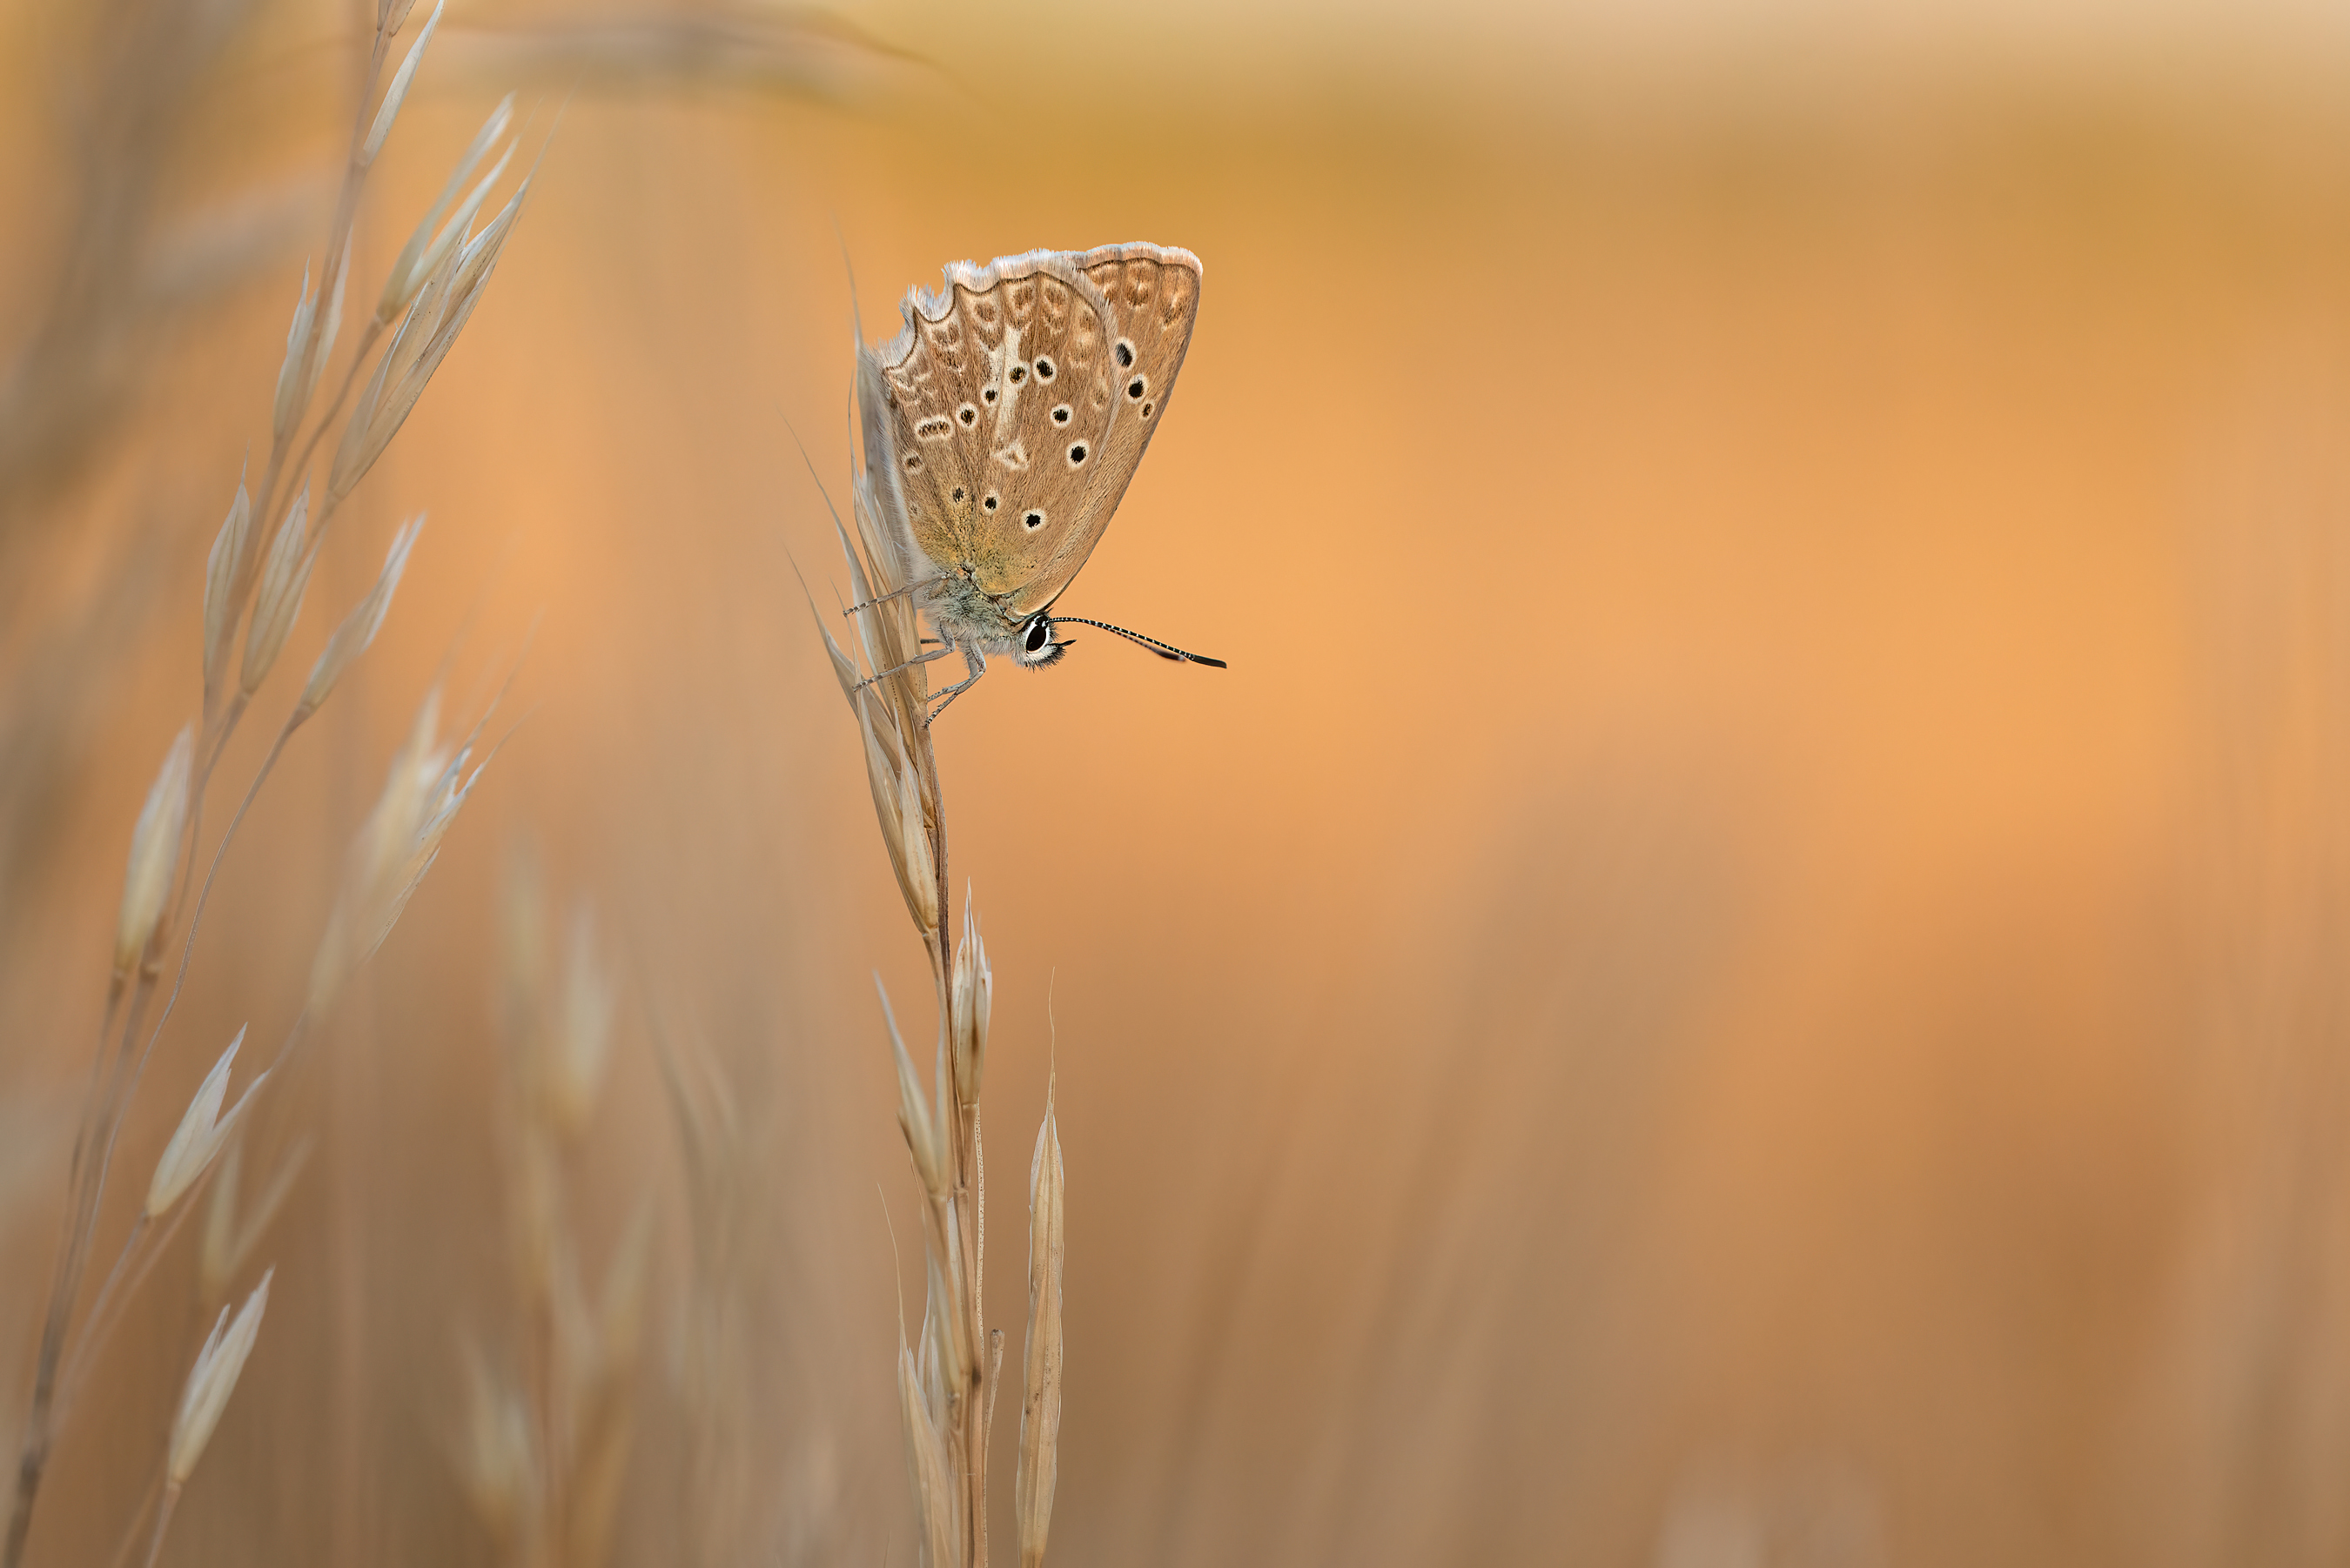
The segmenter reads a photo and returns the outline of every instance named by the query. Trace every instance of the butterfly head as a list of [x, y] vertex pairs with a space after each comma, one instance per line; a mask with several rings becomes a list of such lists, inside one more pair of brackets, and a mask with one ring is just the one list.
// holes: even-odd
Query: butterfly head
[[1016, 631], [1013, 649], [1014, 659], [1023, 668], [1042, 669], [1057, 662], [1064, 657], [1070, 644], [1058, 637], [1055, 621], [1045, 612], [1039, 611], [1020, 624]]

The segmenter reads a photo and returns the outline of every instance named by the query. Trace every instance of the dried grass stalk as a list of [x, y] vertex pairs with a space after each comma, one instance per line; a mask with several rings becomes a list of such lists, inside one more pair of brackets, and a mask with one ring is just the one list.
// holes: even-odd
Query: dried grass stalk
[[[985, 1469], [1003, 1336], [983, 1324], [984, 1183], [979, 1100], [989, 1033], [993, 979], [968, 891], [962, 938], [949, 953], [946, 826], [936, 760], [929, 733], [930, 702], [920, 653], [920, 629], [904, 557], [885, 525], [871, 469], [884, 391], [870, 356], [860, 353], [858, 383], [868, 467], [856, 476], [851, 499], [858, 540], [835, 518], [854, 594], [854, 655], [818, 620], [834, 672], [857, 720], [876, 816], [894, 878], [931, 962], [940, 1028], [931, 1083], [924, 1084], [883, 993], [881, 1002], [899, 1084], [899, 1118], [924, 1197], [925, 1303], [918, 1349], [900, 1345], [898, 1376], [909, 1479], [924, 1568], [984, 1568], [988, 1556]], [[1059, 1397], [1059, 1158], [1048, 1107], [1044, 1137], [1050, 1142], [1049, 1189], [1039, 1211], [1051, 1282], [1041, 1295], [1032, 1269], [1031, 1380], [1024, 1404], [1021, 1529], [1024, 1562], [1040, 1562], [1053, 1486], [1052, 1454]]]
[[[439, 265], [444, 293], [402, 358], [391, 394], [362, 420], [362, 458], [312, 511], [309, 463], [317, 445], [365, 368], [380, 327], [370, 319], [328, 410], [314, 419], [314, 403], [339, 334], [360, 188], [413, 77], [431, 28], [423, 29], [371, 119], [366, 111], [407, 5], [380, 6], [342, 184], [316, 289], [307, 266], [270, 403], [271, 452], [257, 491], [240, 485], [210, 551], [203, 585], [203, 717], [176, 741], [134, 830], [98, 1055], [71, 1164], [62, 1236], [36, 1356], [0, 1568], [20, 1568], [42, 1480], [78, 1370], [127, 1293], [143, 1278], [170, 1224], [153, 1228], [212, 1168], [266, 1076], [260, 1075], [234, 1110], [221, 1116], [234, 1045], [206, 1079], [159, 1161], [145, 1200], [76, 1339], [75, 1310], [93, 1247], [115, 1140], [177, 996], [214, 871], [289, 737], [319, 706], [378, 631], [415, 538], [415, 524], [400, 529], [377, 585], [338, 628], [215, 849], [201, 885], [193, 875], [208, 782], [244, 713], [284, 649], [334, 509], [390, 439], [477, 303], [519, 211], [519, 192], [487, 229], [468, 234], [473, 207], [460, 216]], [[481, 770], [464, 771], [468, 752], [437, 750], [426, 722], [402, 755], [366, 834], [313, 967], [308, 1006], [277, 1054], [280, 1061], [397, 919]], [[242, 1231], [233, 1223], [234, 1182], [215, 1200], [201, 1262], [203, 1294], [216, 1298], [282, 1200], [299, 1157], [286, 1160], [257, 1214]], [[202, 1390], [224, 1390], [259, 1319], [258, 1293], [223, 1345], [208, 1347], [174, 1438], [171, 1498], [209, 1429]], [[161, 985], [164, 945], [192, 899], [173, 984], [149, 1034], [146, 1016]], [[226, 691], [228, 652], [241, 630], [245, 640], [234, 691]], [[255, 521], [281, 514], [267, 550], [255, 547]], [[154, 1543], [159, 1548], [168, 1507], [159, 1514]]]
[[469, 1343], [472, 1422], [455, 1457], [464, 1489], [503, 1563], [594, 1568], [607, 1558], [625, 1486], [638, 1402], [637, 1367], [652, 1222], [650, 1207], [640, 1206], [619, 1238], [594, 1300], [582, 1286], [570, 1218], [568, 1167], [586, 1137], [604, 1076], [617, 996], [596, 943], [593, 916], [584, 906], [574, 911], [565, 968], [556, 977], [546, 974], [544, 899], [535, 876], [520, 864], [509, 880], [503, 919], [506, 1085], [506, 1194], [517, 1275], [515, 1378], [494, 1378]]

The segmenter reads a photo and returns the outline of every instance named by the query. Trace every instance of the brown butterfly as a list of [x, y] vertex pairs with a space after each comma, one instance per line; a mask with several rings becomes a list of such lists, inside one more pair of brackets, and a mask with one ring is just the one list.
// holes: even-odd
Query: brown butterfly
[[986, 654], [1006, 654], [1025, 669], [1055, 664], [1068, 649], [1057, 628], [1075, 623], [1106, 629], [1173, 660], [1225, 666], [1107, 623], [1051, 613], [1102, 535], [1168, 406], [1196, 320], [1202, 265], [1186, 250], [1134, 243], [1078, 253], [1039, 250], [979, 265], [951, 263], [937, 293], [911, 289], [902, 306], [907, 327], [887, 345], [859, 348], [858, 392], [863, 437], [877, 509], [915, 572], [909, 588], [937, 628], [941, 647], [923, 661], [961, 650], [969, 669], [965, 680], [939, 692], [934, 717], [984, 673]]

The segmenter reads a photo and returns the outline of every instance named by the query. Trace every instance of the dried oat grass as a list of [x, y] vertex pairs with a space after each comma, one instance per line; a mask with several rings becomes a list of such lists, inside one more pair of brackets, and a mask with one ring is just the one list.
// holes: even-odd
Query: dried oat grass
[[[941, 788], [928, 725], [931, 715], [908, 562], [882, 517], [870, 472], [858, 472], [851, 493], [857, 541], [835, 520], [856, 600], [848, 613], [862, 664], [819, 623], [835, 673], [857, 719], [877, 818], [896, 883], [931, 963], [939, 1025], [928, 1083], [900, 1033], [886, 992], [879, 997], [899, 1083], [899, 1119], [923, 1195], [925, 1297], [920, 1332], [909, 1345], [900, 1324], [898, 1375], [902, 1437], [922, 1568], [983, 1568], [988, 1560], [987, 1456], [1002, 1365], [1003, 1331], [986, 1327], [982, 1306], [984, 1252], [984, 1183], [980, 1108], [993, 984], [972, 898], [967, 894], [962, 936], [951, 950], [942, 912], [949, 908], [947, 841]], [[1028, 1369], [1024, 1384], [1018, 1521], [1024, 1563], [1041, 1563], [1051, 1509], [1060, 1389], [1061, 1166], [1049, 1101], [1032, 1181], [1032, 1240], [1045, 1265], [1032, 1275]], [[858, 393], [868, 430], [880, 410], [881, 388], [868, 360], [860, 355]]]
[[[520, 210], [526, 179], [492, 223], [471, 232], [476, 201], [426, 250], [437, 257], [404, 309], [372, 317], [324, 410], [317, 399], [337, 345], [350, 273], [353, 229], [368, 170], [393, 126], [432, 29], [421, 28], [380, 102], [373, 91], [408, 6], [388, 0], [380, 8], [344, 179], [316, 286], [307, 267], [271, 401], [269, 453], [256, 490], [241, 479], [208, 556], [203, 582], [201, 714], [173, 742], [132, 832], [99, 1047], [70, 1164], [62, 1233], [39, 1342], [0, 1568], [18, 1568], [25, 1556], [43, 1476], [88, 1360], [190, 1206], [185, 1200], [227, 1153], [271, 1075], [265, 1069], [224, 1116], [242, 1032], [206, 1076], [158, 1159], [145, 1197], [90, 1307], [78, 1314], [118, 1136], [183, 983], [213, 875], [290, 737], [320, 708], [381, 627], [418, 535], [419, 519], [398, 529], [377, 582], [335, 629], [199, 879], [195, 874], [208, 785], [242, 717], [265, 686], [300, 614], [309, 579], [335, 512], [388, 446], [480, 299]], [[440, 743], [437, 693], [429, 698], [357, 845], [313, 964], [307, 1004], [271, 1060], [282, 1063], [397, 920], [481, 774], [472, 742]], [[172, 1510], [258, 1333], [266, 1280], [231, 1323], [224, 1317], [198, 1360], [172, 1434], [148, 1559], [159, 1552]], [[297, 1151], [282, 1161], [261, 1203], [238, 1224], [233, 1179], [222, 1185], [208, 1216], [200, 1269], [202, 1295], [215, 1300], [244, 1268], [301, 1163]], [[313, 492], [311, 457], [365, 370], [379, 332], [394, 317], [398, 324], [340, 437], [323, 492]], [[265, 546], [255, 536], [256, 521], [278, 519]], [[502, 134], [508, 112], [503, 105], [484, 137]], [[180, 947], [169, 988], [162, 983], [172, 942]]]

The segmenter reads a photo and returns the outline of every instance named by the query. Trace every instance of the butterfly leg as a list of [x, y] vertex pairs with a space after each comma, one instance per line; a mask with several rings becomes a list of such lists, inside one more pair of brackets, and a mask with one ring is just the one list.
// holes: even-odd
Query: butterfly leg
[[[963, 650], [969, 672], [964, 680], [932, 695], [936, 705], [931, 710], [925, 722], [926, 726], [935, 722], [953, 700], [975, 683], [985, 672], [985, 658], [974, 648], [965, 647]], [[941, 654], [948, 649], [941, 649]]]
[[842, 610], [843, 616], [851, 616], [864, 610], [890, 601], [909, 593], [916, 593], [933, 587], [940, 579], [934, 577], [907, 584], [888, 593], [850, 605]]
[[945, 656], [951, 649], [942, 648], [937, 651], [917, 656], [888, 670], [879, 671], [858, 684], [858, 691], [907, 669], [931, 662]]

